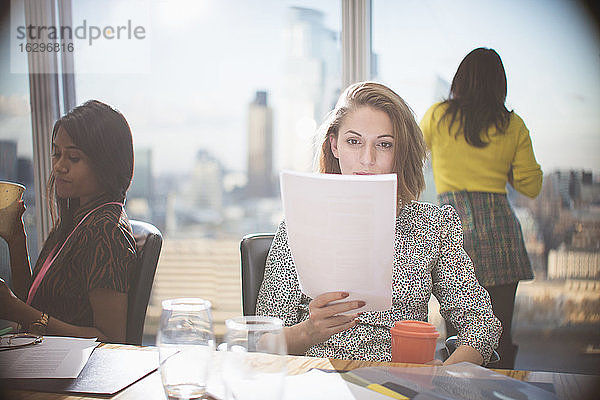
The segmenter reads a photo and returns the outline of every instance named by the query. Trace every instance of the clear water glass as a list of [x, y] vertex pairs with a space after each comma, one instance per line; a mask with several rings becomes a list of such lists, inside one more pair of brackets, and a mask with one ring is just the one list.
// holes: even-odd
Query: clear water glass
[[160, 371], [163, 386], [168, 399], [199, 399], [205, 395], [210, 363], [215, 349], [215, 341], [211, 311], [211, 305], [209, 301], [197, 298], [181, 298], [162, 301], [162, 310], [159, 329], [157, 335], [156, 343], [159, 349]]
[[287, 351], [282, 322], [279, 318], [263, 316], [246, 316], [226, 320], [226, 351], [223, 368], [223, 378], [227, 399], [243, 400], [250, 399], [281, 399], [283, 395], [285, 377], [287, 373], [286, 355]]

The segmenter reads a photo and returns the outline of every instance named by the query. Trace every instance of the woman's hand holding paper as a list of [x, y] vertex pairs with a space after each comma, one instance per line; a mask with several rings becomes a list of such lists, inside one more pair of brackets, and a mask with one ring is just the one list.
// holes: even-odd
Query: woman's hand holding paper
[[356, 324], [355, 320], [359, 314], [342, 314], [344, 313], [364, 306], [366, 302], [362, 301], [336, 302], [349, 296], [347, 292], [328, 292], [317, 297], [309, 303], [309, 318], [306, 322], [306, 328], [309, 336], [313, 338], [315, 343], [319, 343], [326, 340], [332, 335], [350, 328]]
[[344, 331], [356, 325], [356, 319], [360, 313], [345, 314], [346, 312], [364, 307], [365, 302], [360, 300], [350, 301], [340, 301], [349, 296], [348, 292], [329, 292], [318, 296], [309, 303], [309, 319], [300, 323], [285, 329], [286, 338], [289, 354], [304, 354], [306, 350], [315, 344], [323, 342], [330, 338], [333, 334]]

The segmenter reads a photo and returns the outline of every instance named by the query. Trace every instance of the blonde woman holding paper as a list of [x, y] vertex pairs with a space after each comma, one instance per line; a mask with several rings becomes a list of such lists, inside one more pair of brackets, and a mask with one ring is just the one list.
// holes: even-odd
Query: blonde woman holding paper
[[288, 241], [285, 222], [280, 224], [268, 256], [256, 310], [257, 315], [270, 315], [283, 319], [289, 353], [313, 356], [380, 361], [391, 361], [390, 329], [397, 320], [427, 320], [429, 298], [432, 293], [439, 299], [441, 315], [453, 322], [459, 333], [459, 348], [446, 360], [447, 364], [465, 361], [481, 364], [487, 363], [502, 331], [498, 319], [493, 315], [488, 294], [477, 282], [471, 261], [462, 247], [462, 230], [458, 215], [451, 206], [440, 207], [415, 201], [424, 188], [423, 167], [426, 149], [421, 132], [408, 105], [388, 87], [374, 82], [362, 82], [350, 86], [344, 92], [322, 126], [322, 145], [318, 156], [320, 173], [362, 175], [395, 173], [397, 177], [397, 209], [392, 290], [392, 306], [389, 310], [360, 312], [365, 303], [359, 300], [343, 301], [349, 294], [343, 291], [326, 293], [312, 299], [301, 292]]

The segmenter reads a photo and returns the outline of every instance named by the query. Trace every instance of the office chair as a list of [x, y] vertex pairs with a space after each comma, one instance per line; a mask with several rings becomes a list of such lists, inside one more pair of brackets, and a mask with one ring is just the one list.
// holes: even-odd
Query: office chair
[[138, 261], [136, 264], [136, 268], [132, 275], [131, 283], [128, 295], [128, 309], [127, 322], [126, 343], [129, 344], [141, 345], [142, 341], [144, 321], [159, 257], [162, 244], [162, 236], [160, 231], [154, 226], [148, 223], [134, 220], [130, 220], [131, 225], [136, 243], [138, 254]]
[[[448, 337], [445, 341], [445, 350], [446, 354], [443, 354], [444, 360], [450, 356], [458, 346], [458, 337], [455, 335]], [[487, 365], [498, 363], [500, 361], [500, 357], [498, 353], [494, 350]]]
[[242, 291], [243, 309], [243, 315], [248, 316], [255, 315], [256, 304], [259, 291], [264, 275], [265, 264], [270, 247], [275, 234], [267, 233], [256, 233], [247, 235], [243, 237], [240, 244], [241, 260]]

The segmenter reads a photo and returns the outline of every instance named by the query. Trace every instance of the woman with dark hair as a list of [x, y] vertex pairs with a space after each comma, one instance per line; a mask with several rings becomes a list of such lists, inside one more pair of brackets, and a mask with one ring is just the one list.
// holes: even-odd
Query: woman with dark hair
[[446, 360], [446, 364], [468, 361], [478, 364], [487, 363], [500, 335], [500, 322], [493, 316], [488, 294], [477, 282], [469, 258], [462, 248], [462, 232], [458, 216], [451, 206], [440, 207], [415, 201], [424, 188], [423, 165], [426, 154], [426, 147], [420, 130], [408, 105], [390, 88], [374, 82], [363, 82], [349, 86], [340, 97], [336, 106], [322, 125], [318, 158], [318, 171], [327, 174], [364, 175], [396, 173], [397, 179], [397, 204], [392, 291], [392, 307], [386, 311], [360, 312], [363, 301], [344, 301], [349, 295], [345, 292], [324, 293], [312, 299], [301, 292], [289, 245], [285, 221], [280, 224], [268, 255], [264, 275], [257, 302], [256, 314], [278, 317], [284, 321], [284, 331], [289, 353], [323, 357], [385, 361], [391, 360], [391, 345], [390, 328], [399, 320], [427, 320], [429, 300], [433, 292], [440, 302], [440, 313], [460, 327], [459, 348]]
[[120, 112], [99, 101], [92, 100], [75, 108], [56, 121], [52, 134], [52, 170], [47, 189], [48, 201], [53, 223], [53, 228], [44, 244], [32, 273], [30, 266], [22, 217], [25, 207], [22, 202], [15, 230], [5, 239], [9, 246], [14, 294], [4, 282], [0, 282], [0, 318], [18, 322], [25, 331], [40, 334], [83, 337], [97, 337], [102, 341], [123, 342], [126, 336], [127, 298], [130, 271], [136, 258], [135, 241], [123, 206], [133, 173], [133, 148], [131, 131], [127, 122]]
[[[533, 272], [525, 247], [520, 225], [507, 199], [506, 184], [510, 184], [518, 191], [533, 198], [540, 192], [542, 181], [542, 171], [535, 158], [529, 132], [521, 118], [513, 111], [508, 111], [505, 105], [507, 86], [505, 71], [499, 55], [493, 49], [477, 48], [469, 53], [461, 62], [452, 82], [449, 98], [445, 101], [432, 105], [420, 122], [424, 137], [431, 154], [435, 183], [440, 205], [448, 204], [453, 206], [461, 217], [464, 234], [464, 248], [472, 259], [478, 281], [490, 292], [494, 313], [502, 321], [503, 329], [498, 350], [501, 360], [498, 368], [513, 368], [516, 351], [511, 338], [511, 323], [513, 314], [515, 294], [519, 280], [533, 279]], [[447, 320], [446, 324], [449, 335], [457, 332]]]

